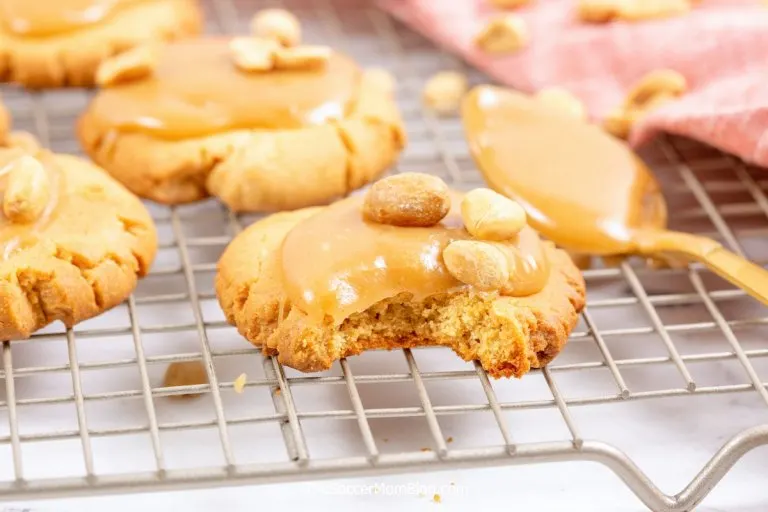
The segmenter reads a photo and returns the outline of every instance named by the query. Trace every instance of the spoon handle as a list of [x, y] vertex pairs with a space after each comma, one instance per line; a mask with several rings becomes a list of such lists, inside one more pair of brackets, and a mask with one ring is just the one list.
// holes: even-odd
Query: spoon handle
[[659, 230], [643, 232], [638, 238], [639, 251], [647, 255], [664, 252], [678, 253], [702, 263], [715, 273], [747, 292], [751, 296], [768, 306], [768, 270], [761, 267], [726, 249], [719, 243], [711, 239], [685, 233]]

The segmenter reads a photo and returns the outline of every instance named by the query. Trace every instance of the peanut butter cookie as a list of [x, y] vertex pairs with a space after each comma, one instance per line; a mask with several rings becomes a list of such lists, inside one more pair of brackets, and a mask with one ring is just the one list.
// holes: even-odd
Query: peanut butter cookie
[[201, 26], [201, 15], [196, 0], [1, 0], [0, 8], [0, 78], [34, 88], [93, 85], [96, 69], [104, 59], [146, 42], [166, 40], [198, 33]]
[[380, 206], [381, 193], [371, 189], [376, 198], [351, 197], [329, 206], [275, 214], [256, 223], [237, 236], [220, 259], [216, 281], [218, 299], [229, 320], [247, 340], [277, 357], [281, 363], [303, 371], [319, 371], [329, 368], [335, 360], [371, 349], [390, 349], [432, 345], [449, 346], [464, 360], [476, 360], [494, 377], [520, 376], [549, 362], [563, 348], [585, 302], [584, 280], [566, 253], [539, 238], [521, 219], [522, 209], [510, 200], [483, 188], [463, 196], [457, 193], [444, 194], [441, 186], [420, 177], [421, 189], [416, 192], [401, 175], [399, 182], [380, 182], [391, 198], [401, 196], [388, 210], [398, 213], [382, 218], [370, 209]]
[[0, 340], [15, 340], [27, 338], [35, 331], [59, 319], [69, 327], [121, 303], [134, 289], [138, 278], [147, 274], [158, 246], [155, 227], [148, 213], [139, 200], [100, 169], [82, 159], [73, 156], [53, 154], [43, 150], [33, 150], [27, 145], [26, 149], [15, 147], [0, 149], [0, 191], [2, 195], [2, 211], [0, 215]]
[[276, 40], [255, 38], [216, 38], [181, 41], [150, 50], [144, 49], [119, 56], [100, 68], [100, 81], [105, 85], [82, 116], [78, 126], [79, 138], [87, 154], [136, 194], [166, 204], [186, 203], [214, 195], [236, 211], [272, 211], [324, 204], [369, 182], [389, 167], [405, 143], [402, 124], [390, 90], [378, 76], [360, 70], [352, 60], [325, 47], [307, 46], [282, 47]]

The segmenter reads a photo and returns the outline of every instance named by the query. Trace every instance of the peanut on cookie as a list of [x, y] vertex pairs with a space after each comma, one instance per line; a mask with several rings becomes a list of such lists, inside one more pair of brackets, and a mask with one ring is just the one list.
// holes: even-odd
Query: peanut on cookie
[[257, 13], [252, 19], [250, 25], [252, 34], [260, 38], [271, 39], [284, 46], [289, 47], [298, 45], [301, 40], [301, 27], [299, 21], [291, 12], [281, 9], [265, 9]]
[[398, 226], [417, 226], [426, 227], [435, 225], [447, 215], [451, 205], [448, 187], [443, 181], [432, 175], [417, 173], [405, 173], [386, 178], [373, 184], [365, 197], [363, 208], [363, 214], [366, 219], [383, 224]]
[[464, 197], [461, 204], [462, 218], [468, 232], [478, 239], [499, 241], [512, 239], [519, 233], [526, 224], [526, 214], [522, 207], [516, 202], [489, 189], [479, 188], [468, 192]]
[[37, 221], [50, 202], [52, 193], [52, 185], [48, 172], [40, 161], [31, 156], [24, 155], [19, 157], [7, 164], [4, 168], [0, 169], [0, 175], [6, 175], [6, 183], [3, 195], [2, 208], [4, 214], [10, 222], [25, 224]]

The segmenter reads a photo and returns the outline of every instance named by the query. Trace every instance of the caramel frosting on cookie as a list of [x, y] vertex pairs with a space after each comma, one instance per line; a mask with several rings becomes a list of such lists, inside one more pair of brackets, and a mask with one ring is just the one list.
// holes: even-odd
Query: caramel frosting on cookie
[[0, 0], [0, 18], [5, 29], [18, 36], [27, 37], [45, 37], [59, 34], [86, 27], [103, 21], [119, 10], [128, 6], [152, 0]]
[[157, 64], [149, 76], [104, 88], [95, 98], [89, 114], [104, 132], [141, 132], [161, 139], [178, 140], [204, 136], [240, 129], [296, 129], [345, 118], [357, 99], [361, 72], [353, 60], [333, 52], [324, 65], [310, 68], [250, 72], [239, 69], [233, 62], [228, 38], [211, 38], [177, 42], [157, 49]]
[[[412, 294], [414, 300], [471, 286], [460, 281], [446, 265], [443, 255], [446, 248], [456, 241], [479, 241], [466, 230], [461, 210], [462, 194], [450, 193], [450, 208], [444, 218], [433, 225], [404, 227], [366, 220], [362, 214], [364, 198], [352, 197], [339, 202], [302, 221], [289, 232], [282, 245], [282, 268], [285, 291], [291, 303], [317, 322], [330, 316], [337, 325], [354, 313], [363, 311], [382, 300], [404, 293]], [[525, 225], [512, 239], [501, 241], [482, 241], [507, 260], [509, 279], [497, 294], [514, 296], [527, 296], [539, 292], [548, 282], [550, 267], [543, 244], [534, 230]]]

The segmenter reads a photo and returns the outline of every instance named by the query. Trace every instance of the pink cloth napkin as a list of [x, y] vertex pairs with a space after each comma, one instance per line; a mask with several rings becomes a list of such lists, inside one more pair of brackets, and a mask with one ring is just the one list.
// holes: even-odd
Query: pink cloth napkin
[[384, 9], [444, 47], [464, 57], [467, 61], [503, 83], [528, 92], [555, 85], [565, 87], [584, 101], [592, 117], [599, 120], [621, 102], [629, 88], [644, 74], [657, 68], [671, 68], [685, 75], [691, 89], [683, 97], [653, 112], [634, 128], [630, 142], [638, 146], [661, 130], [694, 138], [768, 168], [768, 7], [759, 0], [703, 0], [688, 14], [679, 17], [633, 23], [617, 22], [601, 25], [578, 22], [575, 13], [576, 0], [535, 0], [530, 6], [516, 11], [526, 21], [530, 32], [530, 44], [525, 50], [501, 57], [489, 55], [474, 47], [473, 38], [490, 16], [500, 13], [483, 0], [377, 0]]

